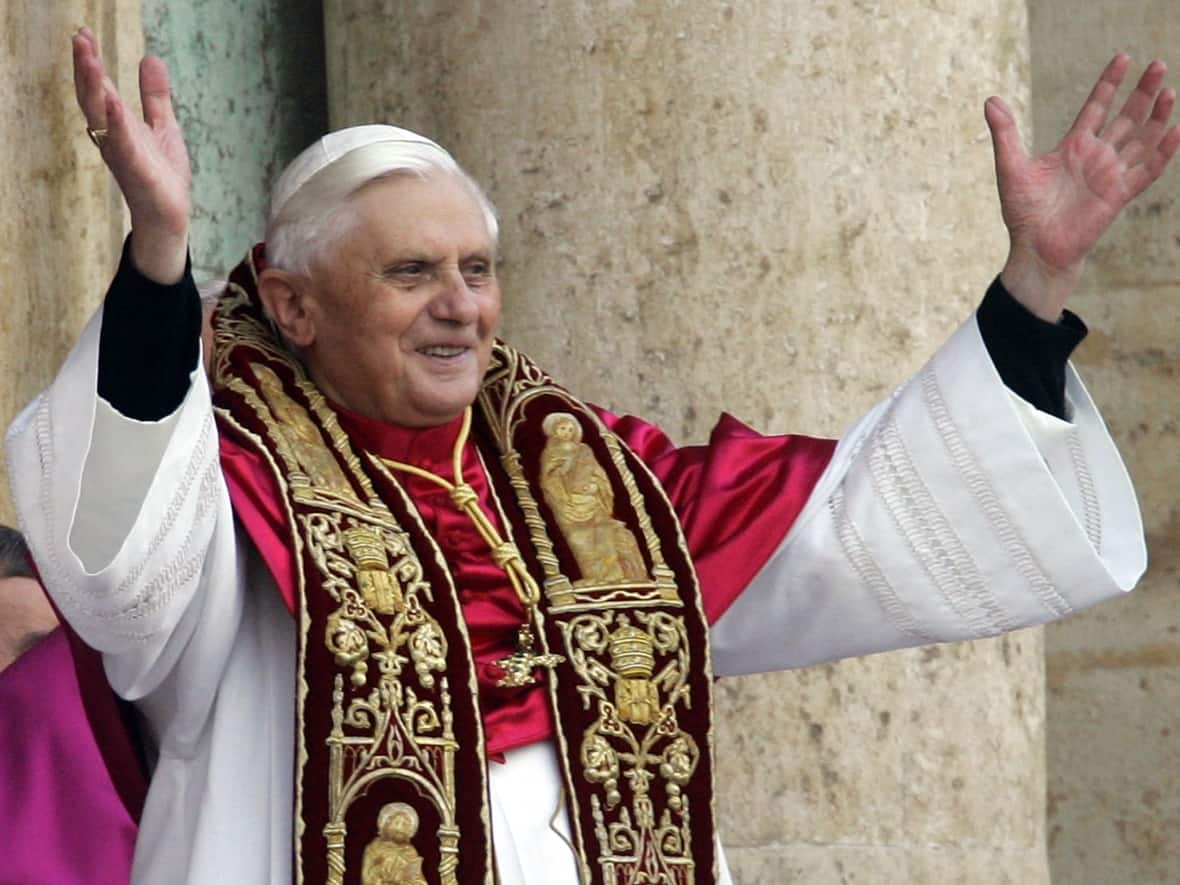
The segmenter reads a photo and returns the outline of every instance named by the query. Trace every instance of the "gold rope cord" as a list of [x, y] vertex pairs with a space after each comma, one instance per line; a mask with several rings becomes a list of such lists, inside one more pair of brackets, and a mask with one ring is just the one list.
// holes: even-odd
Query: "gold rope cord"
[[535, 652], [534, 646], [541, 629], [540, 614], [537, 607], [540, 600], [540, 592], [516, 545], [502, 537], [480, 506], [478, 494], [463, 478], [462, 454], [470, 433], [472, 410], [469, 406], [464, 412], [461, 427], [452, 451], [453, 482], [414, 465], [377, 456], [377, 460], [386, 467], [420, 477], [445, 489], [456, 507], [472, 521], [477, 531], [490, 549], [495, 564], [505, 572], [515, 593], [525, 609], [525, 621], [518, 630], [516, 652], [496, 662], [507, 674], [496, 683], [500, 687], [529, 685], [537, 682], [535, 670], [551, 668], [564, 660], [563, 656]]

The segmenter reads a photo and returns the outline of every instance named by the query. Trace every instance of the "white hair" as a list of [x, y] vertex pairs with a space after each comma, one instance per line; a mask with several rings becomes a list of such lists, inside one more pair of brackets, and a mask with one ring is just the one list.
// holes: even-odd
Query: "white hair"
[[397, 176], [428, 177], [447, 174], [466, 188], [480, 207], [492, 242], [498, 239], [498, 219], [493, 205], [476, 181], [439, 145], [407, 130], [375, 125], [354, 127], [329, 134], [301, 153], [286, 169], [275, 184], [266, 236], [268, 265], [305, 275], [314, 261], [342, 239], [352, 227], [350, 199], [364, 187], [376, 181]]

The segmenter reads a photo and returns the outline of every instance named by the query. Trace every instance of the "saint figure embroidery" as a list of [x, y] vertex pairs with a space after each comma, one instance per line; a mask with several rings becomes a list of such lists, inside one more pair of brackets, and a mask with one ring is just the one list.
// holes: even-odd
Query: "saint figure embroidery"
[[573, 584], [616, 583], [651, 580], [633, 533], [621, 522], [614, 518], [614, 494], [608, 477], [588, 445], [582, 442], [582, 427], [574, 416], [566, 412], [556, 412], [547, 416], [541, 426], [548, 440], [541, 454], [541, 488], [546, 502], [550, 507], [583, 576]]
[[343, 472], [328, 447], [323, 435], [308, 415], [306, 410], [287, 395], [279, 378], [269, 367], [253, 362], [252, 368], [258, 379], [260, 388], [275, 419], [276, 442], [291, 471], [303, 472], [312, 487], [353, 498], [354, 493]]
[[384, 805], [378, 815], [378, 834], [365, 848], [362, 866], [362, 885], [429, 885], [422, 872], [423, 860], [411, 842], [419, 827], [419, 819], [414, 809], [406, 803], [397, 802]]

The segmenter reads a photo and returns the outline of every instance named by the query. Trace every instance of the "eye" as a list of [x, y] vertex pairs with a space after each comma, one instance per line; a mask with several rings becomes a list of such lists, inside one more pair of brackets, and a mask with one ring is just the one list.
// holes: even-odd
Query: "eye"
[[474, 259], [463, 264], [463, 274], [468, 283], [477, 285], [489, 281], [494, 275], [494, 268], [490, 261], [483, 259]]
[[427, 282], [433, 275], [434, 266], [429, 261], [419, 260], [407, 260], [390, 264], [383, 270], [381, 275], [384, 280], [395, 285], [405, 287], [412, 287]]
[[424, 262], [414, 261], [402, 263], [391, 268], [388, 272], [390, 276], [405, 277], [420, 277], [426, 272], [427, 266]]

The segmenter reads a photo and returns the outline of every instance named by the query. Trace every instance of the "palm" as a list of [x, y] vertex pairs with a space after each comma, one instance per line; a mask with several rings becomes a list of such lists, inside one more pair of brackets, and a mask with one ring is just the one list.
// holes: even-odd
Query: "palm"
[[1168, 127], [1176, 93], [1161, 87], [1166, 68], [1160, 61], [1150, 64], [1119, 113], [1108, 121], [1110, 105], [1125, 74], [1129, 59], [1119, 55], [1108, 65], [1068, 133], [1050, 153], [1030, 158], [1022, 147], [1013, 116], [997, 98], [988, 102], [987, 116], [995, 148], [997, 177], [1002, 213], [1011, 238], [1013, 255], [1037, 265], [1042, 275], [1074, 276], [1090, 250], [1126, 205], [1160, 176], [1180, 146], [1180, 126]]
[[127, 114], [130, 133], [127, 146], [110, 164], [131, 211], [132, 217], [155, 215], [160, 222], [187, 225], [190, 206], [191, 175], [186, 147], [178, 125], [173, 117], [152, 124]]
[[1049, 267], [1065, 269], [1080, 261], [1135, 194], [1128, 183], [1117, 151], [1100, 139], [1085, 133], [1077, 139], [1064, 141], [1054, 152], [1021, 162], [1011, 178], [1001, 182], [1001, 199], [1005, 220], [1014, 238], [1027, 241]]

